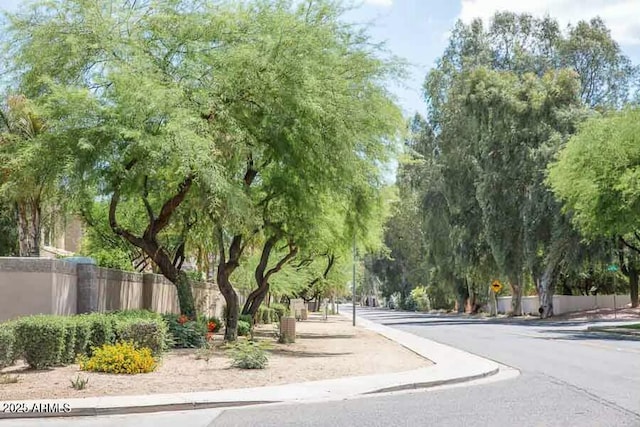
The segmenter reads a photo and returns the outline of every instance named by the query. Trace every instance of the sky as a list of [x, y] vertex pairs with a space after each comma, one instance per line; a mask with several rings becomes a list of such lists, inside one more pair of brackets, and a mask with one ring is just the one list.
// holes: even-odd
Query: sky
[[[449, 30], [459, 18], [468, 23], [477, 16], [487, 20], [497, 11], [527, 12], [537, 16], [551, 15], [557, 19], [562, 27], [582, 19], [587, 20], [599, 15], [610, 29], [614, 38], [636, 65], [640, 62], [640, 0], [354, 0], [362, 6], [349, 12], [346, 19], [360, 23], [370, 23], [369, 32], [374, 40], [385, 42], [388, 50], [409, 62], [409, 76], [402, 85], [391, 85], [390, 89], [397, 98], [406, 115], [410, 116], [417, 112], [425, 114], [426, 108], [422, 96], [421, 88], [426, 74], [444, 50]], [[14, 11], [24, 0], [0, 0], [0, 10]]]

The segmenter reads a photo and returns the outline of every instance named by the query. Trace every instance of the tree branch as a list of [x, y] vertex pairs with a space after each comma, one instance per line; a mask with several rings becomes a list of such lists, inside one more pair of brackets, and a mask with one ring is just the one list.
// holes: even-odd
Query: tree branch
[[298, 249], [295, 245], [291, 244], [289, 246], [289, 253], [284, 257], [272, 268], [267, 272], [264, 279], [267, 283], [270, 277], [270, 276], [280, 271], [285, 264], [297, 255]]
[[178, 270], [180, 270], [185, 259], [185, 240], [182, 240], [182, 241], [178, 247], [174, 256], [173, 263], [174, 267], [175, 265]]
[[624, 245], [638, 253], [640, 253], [640, 249], [637, 247], [629, 243], [621, 236], [620, 235], [620, 239], [621, 241]]
[[173, 197], [166, 201], [162, 207], [158, 216], [155, 220], [151, 221], [144, 234], [145, 238], [154, 238], [163, 229], [167, 226], [172, 215], [178, 207], [184, 200], [193, 182], [193, 175], [189, 175], [185, 179], [178, 187], [178, 191]]
[[118, 224], [116, 214], [117, 206], [119, 202], [119, 189], [115, 189], [112, 195], [110, 203], [109, 212], [109, 223], [114, 233], [124, 238], [134, 245], [138, 247], [143, 248], [145, 244], [144, 240], [137, 237], [127, 230], [123, 228]]
[[229, 257], [228, 264], [231, 264], [237, 266], [239, 262], [240, 257], [242, 253], [243, 246], [241, 246], [242, 239], [242, 235], [235, 235], [232, 240], [229, 250]]
[[263, 247], [260, 260], [255, 270], [255, 279], [259, 287], [265, 282], [265, 277], [264, 272], [268, 264], [269, 258], [272, 250], [280, 237], [276, 235], [273, 235], [268, 238]]
[[217, 225], [216, 229], [218, 244], [220, 257], [219, 258], [219, 268], [224, 268], [226, 261], [225, 247], [222, 227]]
[[247, 162], [247, 169], [243, 179], [246, 188], [249, 188], [257, 175], [258, 171], [255, 169], [254, 164], [253, 158], [251, 154], [249, 154]]

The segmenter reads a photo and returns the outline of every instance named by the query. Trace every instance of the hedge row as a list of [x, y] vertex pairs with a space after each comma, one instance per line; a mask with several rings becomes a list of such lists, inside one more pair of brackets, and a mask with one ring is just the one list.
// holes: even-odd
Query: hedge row
[[155, 313], [137, 310], [107, 313], [95, 313], [84, 315], [68, 316], [39, 315], [20, 318], [12, 322], [0, 325], [0, 367], [10, 366], [17, 358], [23, 358], [31, 368], [41, 369], [53, 366], [61, 366], [73, 363], [78, 355], [91, 356], [94, 348], [98, 348], [105, 344], [111, 344], [121, 341], [132, 341], [135, 346], [150, 348], [154, 355], [160, 355], [167, 347], [170, 340], [167, 327], [161, 316]]
[[261, 305], [258, 311], [258, 322], [265, 324], [269, 324], [279, 322], [281, 318], [286, 316], [289, 312], [288, 307], [282, 304], [273, 303], [270, 307], [265, 306]]

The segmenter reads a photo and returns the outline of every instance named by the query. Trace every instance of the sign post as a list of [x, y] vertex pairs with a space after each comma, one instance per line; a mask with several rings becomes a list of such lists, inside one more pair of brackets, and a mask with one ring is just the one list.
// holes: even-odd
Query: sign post
[[501, 284], [498, 280], [494, 280], [490, 286], [492, 291], [493, 291], [493, 295], [495, 310], [495, 314], [497, 317], [498, 313], [498, 308], [497, 293], [499, 293], [502, 288]]
[[615, 273], [618, 271], [619, 267], [615, 264], [612, 264], [607, 267], [607, 271], [614, 273], [614, 292], [613, 296], [614, 304], [614, 319], [617, 319], [617, 303], [616, 299], [617, 287], [617, 277]]

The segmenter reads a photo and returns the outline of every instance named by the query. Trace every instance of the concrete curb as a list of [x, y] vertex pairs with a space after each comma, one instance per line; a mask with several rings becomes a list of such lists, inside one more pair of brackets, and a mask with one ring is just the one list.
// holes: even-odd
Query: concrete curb
[[106, 415], [144, 413], [166, 411], [179, 411], [210, 408], [222, 408], [279, 403], [325, 400], [339, 400], [378, 393], [434, 387], [471, 381], [497, 374], [500, 368], [497, 363], [399, 330], [358, 318], [358, 324], [402, 345], [417, 354], [434, 362], [433, 366], [398, 373], [373, 375], [264, 387], [203, 392], [133, 396], [110, 396], [73, 399], [0, 402], [0, 419], [21, 418], [97, 416]]

